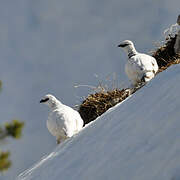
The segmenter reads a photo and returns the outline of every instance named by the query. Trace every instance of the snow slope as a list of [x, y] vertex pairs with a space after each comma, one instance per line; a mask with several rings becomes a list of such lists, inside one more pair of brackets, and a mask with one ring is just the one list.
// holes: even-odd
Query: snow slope
[[30, 169], [19, 175], [18, 180], [78, 180], [180, 180], [180, 100], [179, 96], [180, 90], [180, 65], [177, 65], [160, 74], [147, 85], [137, 92], [127, 100], [111, 109], [95, 121], [85, 128], [77, 135], [61, 144], [49, 155], [41, 160]]

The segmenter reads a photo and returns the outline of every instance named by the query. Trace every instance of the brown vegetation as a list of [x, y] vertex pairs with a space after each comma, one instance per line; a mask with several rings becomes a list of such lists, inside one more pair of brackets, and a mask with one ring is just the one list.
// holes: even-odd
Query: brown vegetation
[[158, 48], [157, 49], [157, 50], [153, 52], [152, 56], [156, 59], [157, 62], [159, 67], [159, 71], [157, 72], [161, 72], [168, 68], [170, 66], [174, 64], [179, 64], [180, 62], [180, 56], [179, 54], [175, 54], [174, 49], [174, 47], [176, 39], [176, 34], [175, 37], [171, 37], [170, 35], [168, 41], [167, 39], [164, 45]]
[[[120, 89], [116, 89], [109, 91], [105, 91], [103, 90], [94, 94], [91, 94], [87, 96], [87, 97], [82, 103], [79, 107], [79, 112], [85, 124], [86, 124], [94, 120], [105, 112], [110, 108], [126, 99], [128, 97], [142, 87], [142, 84], [141, 86], [131, 89], [124, 89], [118, 90]], [[169, 37], [164, 44], [156, 49], [152, 54], [152, 55], [157, 61], [159, 68], [159, 69], [158, 73], [163, 71], [173, 64], [179, 64], [180, 62], [180, 55], [175, 54], [174, 50], [174, 46], [176, 38], [176, 36], [174, 37], [169, 36]]]

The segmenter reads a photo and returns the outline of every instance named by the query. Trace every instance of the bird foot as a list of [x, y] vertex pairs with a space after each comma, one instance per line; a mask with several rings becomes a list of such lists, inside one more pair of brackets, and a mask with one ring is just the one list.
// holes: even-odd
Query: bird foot
[[141, 82], [144, 83], [146, 82], [146, 75], [143, 75], [142, 79], [141, 77]]

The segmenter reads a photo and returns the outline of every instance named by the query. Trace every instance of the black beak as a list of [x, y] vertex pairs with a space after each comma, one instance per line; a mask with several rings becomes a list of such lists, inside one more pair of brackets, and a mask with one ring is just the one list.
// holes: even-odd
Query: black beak
[[39, 101], [41, 102], [39, 103], [43, 103], [43, 99]]
[[127, 44], [119, 44], [118, 47], [123, 47], [127, 46]]
[[48, 101], [50, 99], [48, 98], [40, 100], [40, 103], [43, 103]]

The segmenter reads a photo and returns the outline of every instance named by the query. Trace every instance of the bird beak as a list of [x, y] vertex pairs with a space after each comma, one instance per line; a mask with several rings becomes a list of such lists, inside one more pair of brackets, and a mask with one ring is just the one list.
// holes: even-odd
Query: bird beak
[[124, 47], [128, 45], [125, 44], [119, 44], [118, 47]]
[[42, 99], [41, 98], [40, 103], [42, 103], [46, 102], [50, 99], [48, 98], [44, 99]]
[[43, 99], [39, 101], [41, 102], [39, 103], [43, 103]]

